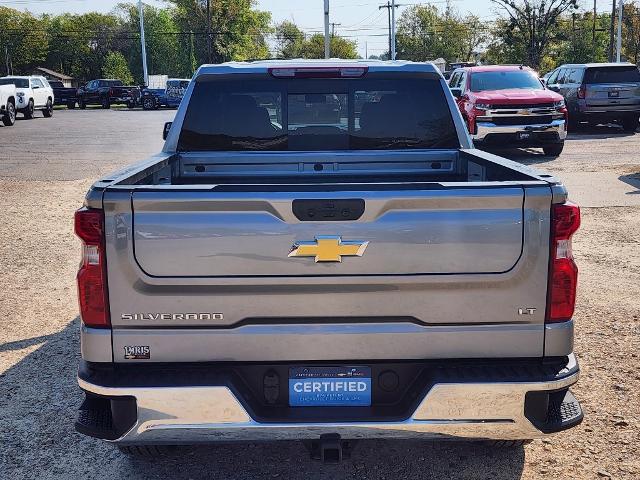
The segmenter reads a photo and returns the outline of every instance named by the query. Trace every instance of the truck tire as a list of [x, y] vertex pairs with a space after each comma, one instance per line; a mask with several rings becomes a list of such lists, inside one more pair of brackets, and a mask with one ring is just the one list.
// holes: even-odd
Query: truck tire
[[2, 121], [5, 126], [13, 126], [15, 122], [16, 116], [15, 103], [10, 99], [7, 103], [5, 113], [2, 118]]
[[67, 108], [70, 109], [75, 109], [76, 105], [76, 103], [75, 101], [71, 101], [67, 103]]
[[558, 143], [560, 144], [556, 144], [548, 145], [543, 147], [543, 151], [546, 156], [557, 157], [562, 153], [564, 147], [564, 143]]
[[53, 116], [53, 107], [52, 100], [49, 98], [47, 101], [45, 108], [42, 111], [44, 117], [49, 118]]
[[155, 100], [151, 97], [146, 97], [142, 100], [142, 104], [143, 110], [151, 110], [155, 108]]
[[630, 133], [634, 133], [637, 129], [640, 122], [638, 117], [627, 117], [622, 120], [623, 131]]
[[103, 97], [101, 103], [102, 108], [105, 109], [110, 109], [110, 101], [108, 97]]
[[581, 125], [581, 119], [574, 115], [575, 116], [569, 115], [569, 120], [567, 124], [567, 132], [575, 132], [580, 129]]
[[27, 107], [24, 111], [24, 118], [27, 119], [32, 119], [34, 115], [34, 103], [32, 99], [30, 99], [28, 103]]
[[177, 447], [168, 445], [132, 445], [122, 446], [118, 445], [118, 449], [123, 453], [130, 456], [145, 458], [150, 459], [163, 457], [175, 451]]

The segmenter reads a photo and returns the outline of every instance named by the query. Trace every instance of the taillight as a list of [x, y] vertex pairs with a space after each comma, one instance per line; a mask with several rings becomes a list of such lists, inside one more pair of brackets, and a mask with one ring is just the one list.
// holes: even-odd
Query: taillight
[[74, 222], [75, 233], [82, 241], [82, 257], [80, 266], [77, 276], [77, 283], [80, 312], [82, 321], [86, 326], [98, 328], [110, 328], [110, 321], [108, 309], [108, 302], [104, 245], [104, 215], [102, 210], [83, 208], [75, 212]]
[[586, 86], [581, 84], [577, 91], [577, 98], [580, 99], [585, 99], [586, 95]]
[[578, 270], [573, 258], [572, 251], [571, 237], [580, 226], [580, 211], [577, 205], [570, 203], [552, 205], [551, 233], [552, 237], [549, 282], [549, 298], [546, 319], [546, 323], [556, 323], [570, 320], [573, 314], [575, 305]]

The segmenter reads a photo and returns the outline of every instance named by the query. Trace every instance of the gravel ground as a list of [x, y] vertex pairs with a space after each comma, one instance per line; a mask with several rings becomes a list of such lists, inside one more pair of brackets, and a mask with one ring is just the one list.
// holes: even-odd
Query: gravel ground
[[160, 150], [162, 123], [171, 120], [173, 111], [146, 112], [122, 110], [73, 111], [59, 110], [52, 119], [20, 120], [13, 128], [0, 128], [0, 269], [0, 479], [101, 478], [332, 478], [455, 478], [466, 479], [603, 478], [640, 479], [640, 229], [640, 134], [626, 135], [613, 128], [602, 127], [571, 136], [561, 157], [553, 160], [533, 151], [509, 151], [506, 156], [553, 172], [566, 182], [573, 198], [583, 205], [583, 226], [575, 238], [575, 252], [581, 271], [576, 323], [576, 351], [582, 364], [582, 379], [573, 390], [585, 409], [585, 421], [577, 428], [513, 450], [493, 450], [480, 444], [407, 441], [362, 441], [350, 459], [336, 466], [313, 463], [300, 443], [247, 444], [200, 448], [152, 463], [129, 459], [101, 442], [81, 436], [72, 427], [81, 396], [75, 382], [79, 327], [74, 284], [79, 245], [72, 233], [72, 215], [94, 177]]

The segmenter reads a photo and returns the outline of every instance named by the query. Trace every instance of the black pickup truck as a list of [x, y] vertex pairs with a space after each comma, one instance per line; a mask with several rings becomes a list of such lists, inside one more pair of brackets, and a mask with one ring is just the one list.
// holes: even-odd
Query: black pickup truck
[[49, 82], [53, 90], [54, 94], [54, 105], [66, 105], [68, 109], [74, 109], [76, 105], [77, 101], [77, 89], [72, 87], [65, 87], [63, 83], [64, 82], [51, 80]]
[[134, 108], [140, 97], [140, 91], [139, 87], [133, 86], [124, 86], [122, 80], [108, 79], [92, 80], [77, 90], [77, 99], [79, 107], [83, 109], [88, 105], [100, 105], [106, 109], [115, 104], [125, 104], [130, 108]]

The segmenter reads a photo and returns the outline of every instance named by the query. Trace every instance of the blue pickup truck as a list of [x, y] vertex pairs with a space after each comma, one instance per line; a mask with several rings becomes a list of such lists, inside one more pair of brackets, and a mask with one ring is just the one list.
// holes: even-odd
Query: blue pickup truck
[[179, 106], [190, 81], [189, 79], [169, 79], [167, 81], [165, 89], [144, 89], [141, 96], [141, 104], [144, 110], [154, 110], [161, 107], [176, 108]]

